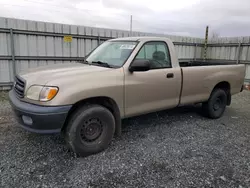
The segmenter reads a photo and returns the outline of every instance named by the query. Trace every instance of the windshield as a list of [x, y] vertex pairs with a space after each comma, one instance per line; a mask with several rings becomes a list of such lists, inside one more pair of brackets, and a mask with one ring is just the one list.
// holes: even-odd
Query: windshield
[[121, 67], [125, 62], [128, 58], [134, 49], [137, 43], [138, 42], [132, 41], [107, 41], [103, 43], [98, 47], [91, 53], [90, 53], [86, 59], [87, 62], [92, 63], [99, 62], [99, 65], [101, 61], [101, 63], [105, 63], [112, 67]]

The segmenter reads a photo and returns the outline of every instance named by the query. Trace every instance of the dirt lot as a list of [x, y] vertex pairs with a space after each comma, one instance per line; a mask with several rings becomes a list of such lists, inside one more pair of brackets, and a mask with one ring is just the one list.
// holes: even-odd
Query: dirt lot
[[123, 132], [122, 137], [115, 139], [107, 150], [99, 154], [83, 158], [78, 158], [66, 150], [63, 138], [59, 135], [39, 135], [27, 132], [19, 127], [13, 118], [11, 110], [6, 97], [2, 97], [0, 104], [0, 187], [99, 187], [213, 187], [250, 187], [250, 92], [244, 92], [234, 97], [232, 105], [228, 108], [224, 116], [218, 120], [210, 120], [199, 115], [200, 107], [187, 107], [143, 116], [123, 121]]

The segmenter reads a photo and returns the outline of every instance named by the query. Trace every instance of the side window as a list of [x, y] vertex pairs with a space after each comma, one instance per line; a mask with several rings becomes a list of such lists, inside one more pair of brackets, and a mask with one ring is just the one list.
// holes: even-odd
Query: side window
[[143, 46], [139, 52], [136, 57], [138, 59], [144, 59], [146, 57], [145, 54], [145, 46]]
[[171, 61], [170, 56], [167, 45], [165, 42], [146, 42], [140, 50], [135, 59], [146, 59], [150, 61], [151, 69], [166, 68], [170, 68], [171, 66]]

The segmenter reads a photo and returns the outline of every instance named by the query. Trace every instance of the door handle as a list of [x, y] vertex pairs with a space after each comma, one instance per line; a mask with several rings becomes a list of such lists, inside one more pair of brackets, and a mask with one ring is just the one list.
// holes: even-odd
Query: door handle
[[173, 78], [174, 76], [174, 74], [172, 73], [168, 73], [166, 77], [169, 78]]

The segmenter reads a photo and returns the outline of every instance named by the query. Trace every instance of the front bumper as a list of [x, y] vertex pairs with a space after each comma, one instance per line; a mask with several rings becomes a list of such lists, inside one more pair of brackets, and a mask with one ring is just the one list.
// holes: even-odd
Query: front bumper
[[20, 124], [20, 126], [27, 130], [31, 132], [48, 134], [46, 133], [56, 133], [60, 132], [64, 124], [69, 111], [72, 106], [73, 105], [59, 106], [41, 106], [28, 103], [20, 101], [16, 96], [12, 89], [9, 93], [9, 100], [17, 120]]

